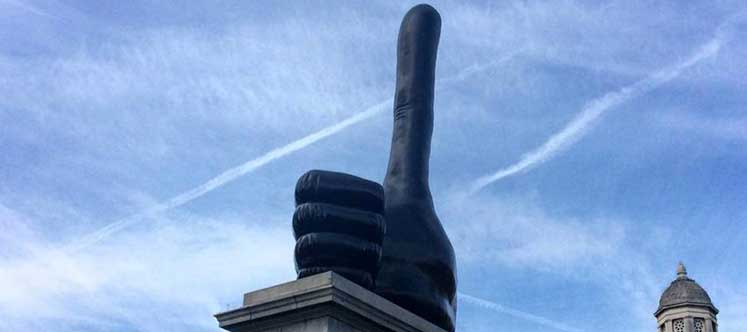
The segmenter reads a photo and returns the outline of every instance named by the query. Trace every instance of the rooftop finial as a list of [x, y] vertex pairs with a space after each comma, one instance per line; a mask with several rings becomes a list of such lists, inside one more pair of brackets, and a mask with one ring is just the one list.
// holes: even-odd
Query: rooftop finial
[[687, 276], [687, 272], [685, 267], [683, 263], [680, 261], [677, 268], [677, 274], [678, 278], [686, 278]]

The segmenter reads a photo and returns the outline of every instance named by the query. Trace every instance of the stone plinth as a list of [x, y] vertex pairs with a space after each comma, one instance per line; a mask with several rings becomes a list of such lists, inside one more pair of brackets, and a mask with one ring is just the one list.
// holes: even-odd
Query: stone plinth
[[401, 332], [446, 332], [446, 331], [360, 286], [332, 272], [327, 272], [245, 294], [242, 307], [215, 315], [220, 327], [231, 332], [362, 332]]

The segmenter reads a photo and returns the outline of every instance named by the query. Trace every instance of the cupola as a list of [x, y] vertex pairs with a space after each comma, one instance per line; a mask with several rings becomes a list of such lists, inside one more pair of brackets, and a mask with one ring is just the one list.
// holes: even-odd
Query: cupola
[[688, 277], [684, 264], [680, 262], [677, 268], [677, 276], [663, 293], [659, 302], [659, 306], [654, 315], [657, 319], [658, 327], [658, 332], [717, 332], [717, 321], [716, 317], [718, 310], [713, 304], [707, 292], [696, 282]]

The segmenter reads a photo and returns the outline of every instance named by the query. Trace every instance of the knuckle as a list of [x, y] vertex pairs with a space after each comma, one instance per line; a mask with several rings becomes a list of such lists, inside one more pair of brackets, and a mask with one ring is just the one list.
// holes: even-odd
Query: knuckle
[[295, 198], [296, 204], [300, 204], [304, 202], [304, 197], [310, 192], [314, 192], [319, 180], [321, 170], [310, 170], [300, 176], [296, 184], [295, 191]]
[[308, 233], [320, 230], [320, 224], [328, 218], [326, 209], [321, 204], [311, 203], [302, 203], [296, 207], [295, 211], [292, 218], [292, 223], [293, 229], [297, 238]]
[[301, 223], [313, 221], [323, 220], [327, 218], [326, 210], [321, 204], [315, 203], [304, 203], [297, 206], [294, 215], [294, 221], [297, 220]]
[[376, 268], [380, 262], [382, 250], [380, 245], [372, 242], [342, 234], [324, 233], [310, 233], [299, 238], [296, 243], [295, 250], [295, 259], [297, 267], [320, 266], [340, 266], [370, 270]]
[[395, 121], [400, 121], [407, 118], [411, 110], [411, 105], [406, 102], [401, 103], [403, 104], [397, 105], [398, 106], [394, 109], [394, 113], [393, 116]]
[[315, 233], [337, 234], [354, 237], [375, 243], [381, 244], [386, 230], [386, 224], [384, 216], [382, 214], [364, 210], [323, 203], [302, 203], [296, 207], [292, 220], [294, 236], [297, 240], [301, 237], [308, 234]]

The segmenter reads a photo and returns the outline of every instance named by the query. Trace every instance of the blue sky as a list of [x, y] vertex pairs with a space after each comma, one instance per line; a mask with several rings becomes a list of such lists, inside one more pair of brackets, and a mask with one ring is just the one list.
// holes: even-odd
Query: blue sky
[[[363, 1], [253, 2], [38, 1], [0, 0], [0, 330], [111, 331], [217, 331], [212, 314], [240, 305], [242, 293], [293, 279], [291, 222], [294, 182], [304, 171], [314, 168], [347, 172], [378, 181], [383, 178], [390, 141], [396, 34], [402, 15], [416, 2]], [[437, 1], [443, 24], [438, 58], [431, 182], [436, 208], [457, 252], [459, 279], [458, 331], [594, 331], [653, 331], [658, 296], [674, 277], [677, 261], [685, 261], [691, 276], [708, 290], [718, 309], [721, 332], [738, 332], [747, 329], [747, 240], [743, 225], [747, 214], [747, 118], [745, 114], [747, 9], [740, 1], [535, 1], [473, 2]]]

